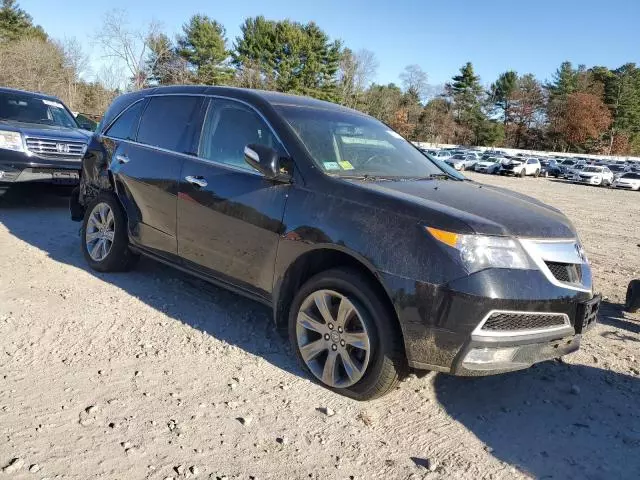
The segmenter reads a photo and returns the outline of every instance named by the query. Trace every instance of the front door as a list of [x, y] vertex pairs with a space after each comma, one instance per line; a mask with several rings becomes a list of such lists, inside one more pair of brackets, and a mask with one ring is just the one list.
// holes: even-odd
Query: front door
[[283, 231], [282, 219], [290, 185], [269, 181], [247, 164], [244, 160], [244, 147], [248, 144], [263, 144], [273, 147], [284, 157], [284, 149], [262, 117], [249, 106], [232, 100], [211, 99], [206, 115], [197, 158], [185, 160], [180, 180], [178, 204], [178, 253], [189, 265], [237, 286], [265, 296], [271, 293], [276, 252], [280, 235]]

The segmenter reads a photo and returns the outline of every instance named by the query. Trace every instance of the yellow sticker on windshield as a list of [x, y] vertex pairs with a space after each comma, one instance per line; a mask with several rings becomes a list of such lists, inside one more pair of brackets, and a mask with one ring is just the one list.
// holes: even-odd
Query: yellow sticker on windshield
[[353, 170], [354, 168], [352, 164], [348, 161], [344, 160], [346, 161], [340, 161], [339, 163], [340, 167], [345, 170]]

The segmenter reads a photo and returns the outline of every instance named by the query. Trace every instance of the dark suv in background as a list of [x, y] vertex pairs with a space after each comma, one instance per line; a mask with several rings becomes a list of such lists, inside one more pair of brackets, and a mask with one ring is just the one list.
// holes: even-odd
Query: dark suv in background
[[71, 200], [72, 219], [82, 221], [81, 248], [88, 264], [98, 272], [130, 269], [141, 253], [271, 306], [276, 323], [287, 327], [292, 347], [303, 368], [325, 386], [361, 401], [382, 395], [392, 389], [407, 367], [436, 370], [459, 375], [483, 375], [519, 369], [577, 350], [583, 331], [594, 322], [600, 298], [593, 295], [590, 267], [573, 226], [561, 212], [527, 196], [453, 176], [383, 123], [359, 112], [322, 101], [272, 92], [197, 86], [157, 88], [121, 96], [110, 106], [83, 159], [79, 192]]
[[81, 160], [91, 133], [81, 129], [69, 109], [57, 98], [35, 93], [4, 88], [0, 88], [0, 195], [10, 186], [17, 183], [30, 182], [63, 183], [68, 184], [77, 183]]

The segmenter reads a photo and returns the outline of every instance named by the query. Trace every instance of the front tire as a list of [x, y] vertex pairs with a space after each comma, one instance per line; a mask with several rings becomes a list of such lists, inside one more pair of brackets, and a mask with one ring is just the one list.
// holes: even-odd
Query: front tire
[[84, 217], [81, 232], [81, 245], [84, 256], [90, 267], [96, 271], [105, 272], [126, 271], [133, 267], [138, 259], [138, 255], [134, 254], [129, 247], [126, 218], [120, 202], [115, 195], [109, 192], [101, 192], [98, 197], [87, 206]]
[[288, 322], [290, 342], [301, 367], [320, 384], [337, 393], [359, 400], [369, 400], [383, 396], [395, 387], [407, 368], [398, 324], [392, 309], [380, 300], [381, 295], [367, 278], [355, 271], [344, 269], [332, 269], [318, 274], [307, 281], [296, 294], [290, 309]]
[[520, 179], [521, 178], [524, 178], [526, 175], [526, 173], [524, 169], [522, 169], [519, 174]]
[[626, 312], [634, 313], [640, 310], [640, 280], [633, 280], [629, 283], [626, 295], [625, 308]]

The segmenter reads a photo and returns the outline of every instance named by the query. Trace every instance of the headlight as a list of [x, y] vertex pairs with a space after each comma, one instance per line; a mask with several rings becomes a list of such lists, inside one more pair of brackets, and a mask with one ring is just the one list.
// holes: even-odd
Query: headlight
[[23, 148], [22, 135], [18, 132], [0, 130], [0, 149], [6, 149], [16, 151], [23, 151], [24, 147]]
[[429, 227], [425, 228], [434, 238], [452, 249], [451, 253], [458, 257], [468, 272], [471, 273], [488, 268], [533, 269], [535, 268], [527, 255], [522, 248], [519, 242], [509, 237], [504, 237], [477, 235], [466, 235], [449, 232]]

